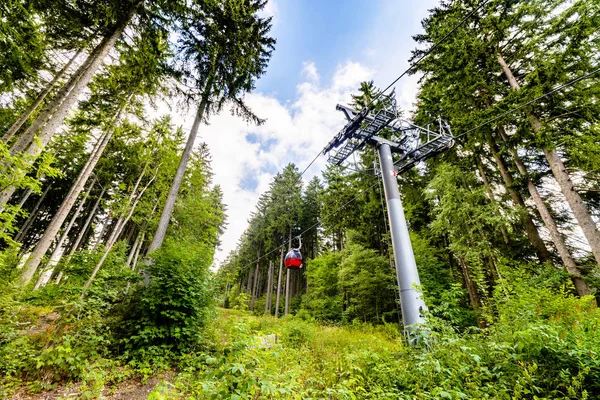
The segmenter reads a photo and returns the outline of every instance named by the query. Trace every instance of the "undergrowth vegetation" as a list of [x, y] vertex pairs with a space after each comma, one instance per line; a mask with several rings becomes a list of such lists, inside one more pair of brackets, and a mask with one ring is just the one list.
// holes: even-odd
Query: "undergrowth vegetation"
[[[210, 353], [193, 355], [181, 365], [182, 371], [163, 393], [168, 398], [231, 399], [280, 398], [298, 399], [317, 398], [342, 399], [481, 399], [592, 399], [600, 397], [600, 326], [598, 322], [600, 314], [592, 298], [579, 299], [571, 296], [560, 296], [548, 289], [532, 289], [527, 287], [534, 282], [522, 282], [516, 291], [506, 295], [496, 324], [483, 330], [477, 328], [461, 333], [441, 319], [430, 317], [427, 327], [422, 331], [420, 345], [414, 348], [405, 346], [396, 326], [389, 324], [374, 326], [361, 323], [346, 325], [320, 325], [293, 316], [278, 320], [268, 316], [249, 316], [240, 311], [230, 310], [223, 313], [214, 326], [215, 346]], [[280, 342], [269, 349], [260, 345], [262, 338], [269, 334], [277, 334]]]
[[[193, 338], [179, 329], [141, 329], [150, 338], [156, 333], [155, 339], [142, 344], [134, 338], [125, 339], [122, 320], [101, 317], [101, 313], [72, 312], [55, 320], [53, 308], [21, 304], [3, 314], [0, 348], [1, 393], [4, 398], [25, 389], [30, 392], [53, 389], [55, 393], [77, 393], [80, 398], [95, 398], [117, 391], [122, 381], [143, 381], [169, 370], [169, 378], [158, 384], [149, 398], [156, 399], [418, 399], [481, 399], [592, 399], [600, 397], [600, 312], [591, 297], [577, 298], [552, 288], [534, 287], [535, 282], [528, 280], [498, 287], [504, 294], [494, 323], [485, 329], [471, 328], [461, 332], [447, 320], [432, 316], [443, 312], [434, 309], [420, 335], [418, 347], [406, 346], [397, 324], [372, 325], [359, 322], [323, 325], [309, 317], [287, 316], [278, 320], [271, 316], [257, 316], [241, 310], [219, 310], [216, 318], [198, 328]], [[134, 350], [131, 343], [139, 343]]]

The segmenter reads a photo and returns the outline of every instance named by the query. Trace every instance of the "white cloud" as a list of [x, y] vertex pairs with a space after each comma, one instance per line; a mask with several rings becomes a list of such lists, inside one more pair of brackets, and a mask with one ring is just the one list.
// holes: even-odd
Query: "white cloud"
[[279, 8], [277, 2], [274, 0], [269, 0], [265, 6], [265, 7], [261, 12], [262, 16], [267, 17], [272, 17], [272, 21], [273, 27], [277, 25], [279, 21]]
[[[343, 114], [335, 110], [336, 103], [348, 103], [351, 95], [362, 81], [372, 79], [375, 72], [356, 62], [349, 62], [338, 66], [329, 85], [321, 86], [315, 63], [305, 63], [305, 81], [297, 86], [297, 101], [283, 104], [274, 98], [257, 92], [246, 96], [246, 101], [256, 114], [267, 121], [261, 126], [250, 125], [226, 111], [210, 118], [210, 125], [200, 126], [198, 142], [205, 141], [211, 151], [215, 183], [221, 185], [228, 210], [228, 222], [221, 246], [216, 255], [217, 263], [223, 261], [230, 250], [234, 249], [238, 239], [246, 227], [249, 215], [254, 210], [259, 196], [267, 190], [274, 172], [280, 171], [287, 163], [294, 162], [301, 171], [322, 149], [331, 138], [344, 124]], [[326, 160], [322, 156], [303, 177], [307, 181], [325, 166]], [[258, 183], [254, 189], [244, 189], [245, 178], [254, 180]], [[185, 117], [184, 127], [191, 125], [194, 113], [190, 112]], [[180, 122], [182, 116], [173, 119]], [[248, 140], [250, 133], [254, 139]]]
[[314, 83], [318, 83], [319, 79], [319, 77], [317, 69], [315, 64], [312, 60], [311, 62], [304, 62], [303, 65], [302, 72], [302, 76], [310, 82]]

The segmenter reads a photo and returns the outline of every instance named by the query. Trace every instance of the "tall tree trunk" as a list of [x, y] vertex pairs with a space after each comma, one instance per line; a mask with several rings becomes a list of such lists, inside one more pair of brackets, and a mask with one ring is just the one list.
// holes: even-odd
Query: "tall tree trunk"
[[33, 209], [19, 231], [19, 232], [15, 238], [15, 241], [20, 242], [26, 235], [28, 231], [36, 217], [40, 207], [47, 194], [52, 187], [53, 183], [49, 183], [38, 200]]
[[[55, 215], [23, 268], [20, 282], [24, 286], [28, 284], [61, 226], [74, 204], [79, 194], [85, 185], [104, 150], [113, 134], [114, 130], [109, 129], [98, 141], [88, 160], [82, 169], [56, 214]], [[115, 118], [115, 121], [119, 121], [120, 111]]]
[[[290, 287], [290, 271], [287, 267], [286, 270], [286, 276], [285, 297], [285, 314], [283, 315], [288, 315], [289, 311], [289, 307]], [[291, 227], [289, 231], [288, 248], [288, 253], [291, 249], [291, 243], [292, 239], [291, 234]]]
[[[96, 47], [82, 66], [84, 69], [63, 100], [58, 106], [55, 106], [51, 113], [31, 135], [30, 142], [26, 152], [31, 155], [37, 156], [52, 137], [58, 128], [63, 124], [64, 120], [78, 99], [80, 95], [94, 76], [108, 54], [113, 48], [123, 31], [129, 23], [135, 12], [139, 3], [135, 3], [130, 8], [127, 13], [113, 29], [110, 33], [109, 32]], [[33, 135], [37, 133], [40, 139], [39, 146], [33, 139]], [[16, 151], [23, 151], [23, 145], [21, 145]]]
[[23, 112], [4, 135], [2, 139], [6, 144], [13, 137], [43, 101], [52, 90], [56, 84], [65, 74], [81, 53], [83, 49], [79, 49], [76, 53], [62, 68], [38, 95], [30, 105]]
[[597, 264], [600, 265], [600, 233], [595, 222], [592, 218], [579, 193], [575, 190], [574, 185], [570, 177], [562, 160], [554, 149], [544, 149], [544, 154], [557, 181], [576, 219], [586, 238], [591, 249]]
[[259, 262], [258, 264], [258, 261], [256, 267], [254, 274], [254, 281], [252, 290], [251, 311], [254, 311], [254, 305], [255, 301], [259, 295], [259, 287], [261, 279]]
[[[119, 222], [115, 228], [114, 232], [111, 236], [111, 239], [107, 243], [103, 255], [97, 264], [88, 280], [84, 286], [80, 298], [84, 297], [86, 292], [112, 249], [124, 227], [130, 219], [144, 193], [154, 180], [158, 172], [158, 167], [156, 172], [152, 178], [137, 195], [131, 205], [127, 216], [123, 219], [118, 219]], [[143, 176], [144, 170], [140, 176]], [[138, 179], [138, 185], [140, 180]], [[138, 188], [136, 187], [134, 191]]]
[[88, 188], [73, 215], [59, 239], [50, 257], [46, 271], [41, 272], [38, 280], [35, 285], [33, 291], [37, 290], [44, 282], [44, 276], [51, 275], [54, 268], [60, 260], [62, 247], [67, 238], [87, 199], [97, 180], [94, 178], [88, 187]]
[[18, 205], [18, 207], [22, 209], [25, 203], [33, 192], [34, 191], [30, 188], [28, 188], [21, 199]]
[[473, 280], [471, 279], [468, 267], [464, 259], [459, 258], [459, 264], [461, 268], [461, 272], [463, 277], [469, 298], [473, 309], [477, 315], [478, 319], [478, 326], [481, 328], [485, 328], [487, 325], [485, 321], [481, 316], [481, 309], [482, 305], [480, 297], [478, 291], [477, 286]]
[[222, 303], [222, 308], [226, 308], [227, 303], [227, 299], [229, 295], [229, 285], [227, 282], [225, 289], [223, 304]]
[[267, 287], [265, 303], [265, 313], [271, 314], [271, 309], [273, 286], [274, 265], [272, 260], [270, 260], [269, 263], [268, 276], [267, 283]]
[[79, 233], [70, 251], [69, 256], [73, 255], [74, 253], [78, 249], [81, 242], [86, 233], [91, 222], [95, 216], [98, 207], [105, 193], [106, 189], [103, 187], [101, 192], [96, 201], [84, 224]]
[[159, 198], [156, 198], [152, 209], [150, 213], [147, 218], [142, 225], [139, 230], [136, 240], [138, 242], [137, 247], [134, 245], [136, 248], [134, 252], [132, 248], [133, 260], [131, 261], [128, 259], [127, 265], [130, 266], [131, 264], [131, 269], [134, 270], [136, 269], [138, 258], [141, 252], [141, 251], [145, 244], [145, 237], [146, 233], [145, 230], [149, 221], [153, 218], [159, 202]]
[[22, 152], [26, 150], [33, 140], [36, 134], [52, 116], [58, 109], [73, 89], [93, 60], [98, 57], [100, 47], [102, 43], [96, 46], [79, 68], [73, 73], [69, 79], [61, 88], [47, 105], [41, 111], [32, 123], [19, 137], [15, 143], [14, 142], [10, 149], [12, 155]]
[[[198, 131], [200, 125], [204, 116], [208, 100], [207, 96], [203, 96], [197, 111], [196, 116], [194, 121], [176, 173], [171, 186], [156, 230], [152, 241], [147, 252], [151, 253], [161, 246], [164, 240], [169, 223], [175, 204], [176, 199], [180, 189], [189, 160], [192, 154], [193, 148]], [[212, 85], [209, 81], [208, 85]]]
[[488, 141], [493, 157], [499, 170], [501, 176], [505, 184], [505, 187], [514, 203], [521, 208], [519, 214], [529, 240], [536, 252], [538, 257], [541, 262], [551, 261], [552, 257], [550, 252], [541, 237], [538, 229], [532, 219], [527, 207], [521, 194], [514, 189], [514, 180], [501, 155], [496, 142], [490, 134]]
[[[520, 174], [527, 179], [527, 188], [534, 203], [546, 227], [549, 231], [552, 240], [567, 271], [570, 275], [578, 294], [582, 296], [590, 294], [590, 290], [582, 277], [579, 269], [571, 255], [564, 241], [552, 216], [533, 182], [529, 178], [528, 172], [524, 164], [515, 149], [509, 146], [509, 150]], [[504, 140], [508, 143], [508, 138], [501, 127], [499, 130]]]
[[[573, 213], [589, 244], [596, 261], [600, 266], [600, 233], [597, 226], [586, 207], [580, 195], [575, 189], [572, 181], [561, 159], [556, 150], [548, 147], [544, 147], [543, 151], [553, 174], [563, 194]], [[510, 85], [513, 90], [519, 90], [520, 86], [513, 74], [510, 68], [500, 53], [498, 53], [497, 58]], [[528, 110], [528, 115], [533, 132], [537, 134], [542, 129], [542, 123], [532, 110]]]
[[[107, 240], [107, 243], [116, 243], [125, 226], [129, 219], [126, 217], [127, 219], [121, 216], [117, 220]], [[131, 204], [137, 196], [136, 196], [138, 188], [145, 174], [148, 165], [147, 162], [139, 175], [129, 196], [126, 201], [127, 205]], [[137, 204], [137, 201], [134, 203]]]
[[138, 247], [140, 244], [141, 232], [138, 232], [137, 234], [134, 242], [129, 253], [126, 263], [127, 266], [130, 267]]
[[[96, 241], [91, 247], [91, 251], [95, 251], [99, 246], [102, 241], [102, 239], [105, 235], [107, 231], [113, 227], [114, 227], [114, 219], [109, 216], [104, 223]], [[93, 237], [92, 240], [94, 239]]]
[[143, 231], [139, 246], [138, 247], [132, 263], [131, 268], [134, 272], [135, 271], [137, 266], [139, 257], [141, 253], [141, 251], [144, 245], [145, 233]]
[[254, 306], [258, 288], [257, 289], [258, 284], [259, 272], [259, 266], [260, 252], [260, 248], [259, 248], [257, 256], [257, 261], [254, 274], [254, 281], [252, 286], [251, 295], [251, 299], [250, 310], [254, 312]]
[[248, 279], [246, 287], [246, 294], [250, 295], [252, 289], [253, 279], [253, 269], [249, 269], [248, 275]]
[[278, 278], [276, 297], [275, 316], [275, 318], [278, 318], [279, 316], [280, 296], [281, 292], [282, 276], [283, 265], [284, 259], [284, 251], [281, 247], [280, 264]]
[[289, 306], [290, 286], [290, 270], [286, 268], [286, 272], [285, 293], [285, 304], [284, 315], [288, 315], [289, 311]]

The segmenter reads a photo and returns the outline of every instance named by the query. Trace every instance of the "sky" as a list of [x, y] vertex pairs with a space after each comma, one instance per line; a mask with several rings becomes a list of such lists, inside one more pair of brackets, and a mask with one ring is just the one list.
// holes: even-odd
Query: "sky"
[[[385, 87], [407, 68], [410, 55], [415, 46], [412, 36], [422, 31], [420, 22], [436, 4], [438, 0], [270, 0], [264, 13], [273, 17], [272, 35], [278, 40], [266, 74], [257, 82], [256, 90], [245, 97], [247, 103], [259, 117], [266, 119], [266, 123], [257, 127], [246, 123], [227, 112], [211, 117], [210, 124], [200, 127], [196, 145], [205, 142], [210, 150], [215, 183], [221, 186], [227, 208], [227, 225], [215, 258], [215, 266], [224, 261], [230, 251], [234, 250], [261, 193], [265, 192], [274, 175], [290, 162], [295, 163], [301, 172], [344, 125], [343, 114], [335, 109], [337, 103], [347, 104], [362, 81], [373, 80], [379, 88]], [[397, 100], [402, 109], [410, 110], [414, 104], [418, 77], [403, 77], [395, 87]], [[326, 166], [326, 158], [321, 156], [302, 178], [306, 183]], [[175, 120], [189, 130], [194, 118], [194, 111], [178, 115]]]

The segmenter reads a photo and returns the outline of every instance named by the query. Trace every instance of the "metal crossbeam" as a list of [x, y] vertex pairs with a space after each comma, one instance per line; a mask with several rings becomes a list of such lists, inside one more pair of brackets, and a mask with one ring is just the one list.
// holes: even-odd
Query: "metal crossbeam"
[[385, 127], [397, 117], [397, 111], [396, 102], [393, 94], [381, 96], [381, 108], [371, 110], [369, 108], [359, 111], [341, 105], [337, 105], [336, 109], [343, 112], [348, 122], [342, 129], [327, 145], [323, 151], [323, 155], [330, 152], [347, 141], [353, 144], [347, 144], [336, 153], [330, 156], [330, 161], [339, 165], [354, 151], [363, 147], [365, 142]]
[[[449, 126], [444, 121], [438, 120], [438, 131], [434, 131], [397, 117], [397, 113], [394, 102], [388, 99], [389, 104], [393, 104], [393, 108], [373, 110], [368, 113], [357, 111], [347, 106], [337, 105], [336, 109], [343, 112], [348, 121], [346, 125], [322, 151], [329, 154], [328, 162], [337, 166], [343, 164], [354, 151], [362, 149], [366, 144], [377, 146], [382, 143], [389, 144], [391, 152], [399, 154], [401, 158], [397, 164], [399, 173], [407, 171], [419, 162], [437, 154], [453, 146], [454, 142]], [[376, 135], [384, 128], [389, 128], [398, 139], [394, 141], [384, 139]]]

